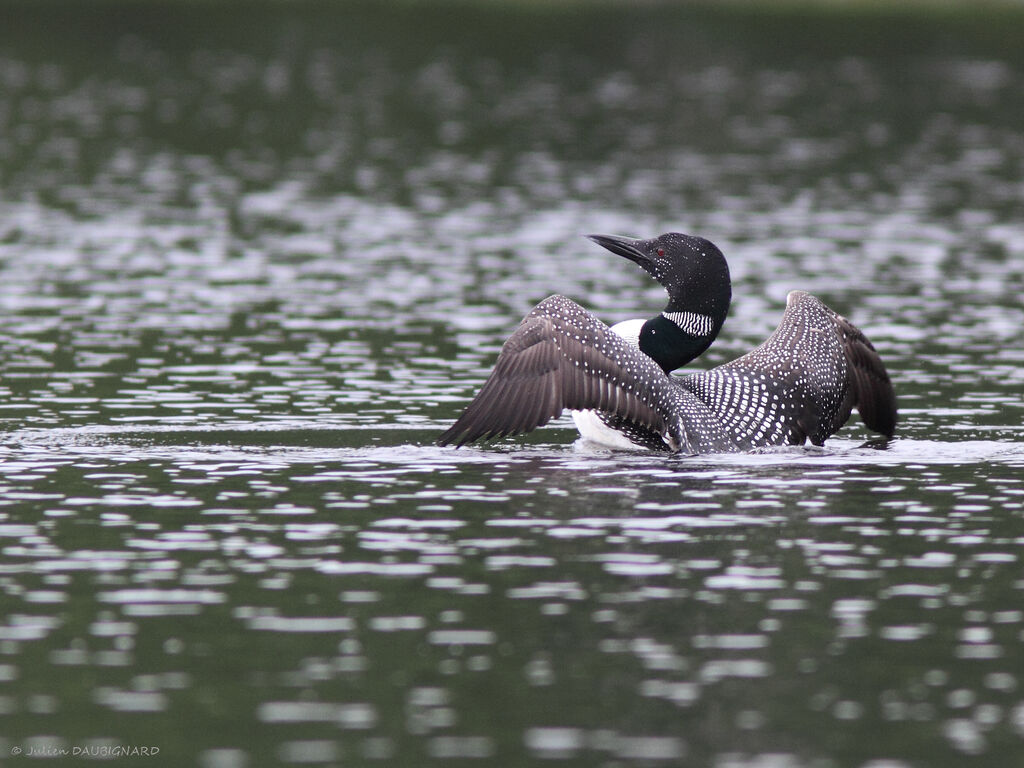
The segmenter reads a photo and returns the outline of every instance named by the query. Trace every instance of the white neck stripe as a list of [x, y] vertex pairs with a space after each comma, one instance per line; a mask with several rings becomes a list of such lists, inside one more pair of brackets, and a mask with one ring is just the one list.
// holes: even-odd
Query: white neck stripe
[[710, 316], [691, 312], [663, 312], [662, 316], [671, 321], [685, 333], [695, 336], [706, 336], [710, 334], [714, 326], [714, 321]]

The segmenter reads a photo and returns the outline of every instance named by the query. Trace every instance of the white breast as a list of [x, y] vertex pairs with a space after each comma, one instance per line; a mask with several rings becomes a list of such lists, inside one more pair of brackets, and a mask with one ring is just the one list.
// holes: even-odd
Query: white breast
[[[601, 420], [596, 412], [591, 410], [581, 411], [572, 410], [571, 415], [582, 438], [599, 445], [618, 450], [637, 450], [641, 448], [621, 433], [606, 426]], [[639, 335], [643, 325], [646, 321], [642, 319], [631, 319], [614, 324], [610, 329], [634, 346], [639, 348]]]

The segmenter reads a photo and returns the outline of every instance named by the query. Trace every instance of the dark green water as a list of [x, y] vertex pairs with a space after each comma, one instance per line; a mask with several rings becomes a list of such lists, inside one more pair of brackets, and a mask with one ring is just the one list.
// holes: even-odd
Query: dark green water
[[[214, 4], [136, 4], [3, 6], [0, 58], [0, 765], [20, 765], [32, 756], [210, 768], [274, 765], [714, 766], [718, 768], [929, 768], [1024, 765], [1024, 86], [1020, 14], [796, 14], [662, 10]], [[579, 237], [593, 231], [649, 236], [669, 229], [702, 234], [722, 246], [734, 274], [734, 307], [706, 366], [749, 350], [773, 328], [791, 288], [813, 291], [868, 332], [894, 375], [903, 415], [896, 441], [878, 447], [853, 423], [820, 450], [692, 459], [602, 453], [577, 444], [569, 421], [484, 449], [443, 450], [432, 445], [486, 376], [502, 341], [535, 302], [556, 291], [575, 298], [610, 322], [657, 312], [664, 298], [642, 273]]]

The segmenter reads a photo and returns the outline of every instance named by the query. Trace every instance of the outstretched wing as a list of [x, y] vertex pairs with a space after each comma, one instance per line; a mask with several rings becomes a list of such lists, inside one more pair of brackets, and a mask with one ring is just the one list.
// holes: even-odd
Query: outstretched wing
[[[852, 405], [856, 406], [864, 423], [869, 429], [889, 437], [893, 436], [897, 420], [897, 407], [894, 389], [884, 364], [871, 343], [861, 331], [844, 317], [833, 313], [836, 325], [842, 338], [843, 349], [848, 365]], [[841, 423], [834, 425], [834, 431], [842, 427], [850, 413], [849, 407]]]
[[502, 347], [493, 372], [458, 420], [437, 441], [442, 445], [453, 443], [459, 446], [474, 441], [528, 432], [551, 421], [566, 409], [595, 410], [619, 417], [662, 434], [669, 433], [669, 443], [678, 448], [678, 419], [673, 418], [673, 403], [679, 398], [679, 389], [654, 361], [609, 329], [603, 322], [571, 300], [557, 295], [545, 299], [530, 312]]
[[736, 360], [683, 381], [685, 386], [699, 396], [722, 422], [737, 444], [744, 448], [785, 443], [802, 443], [808, 438], [818, 446], [845, 424], [856, 405], [868, 428], [891, 437], [896, 424], [896, 402], [892, 385], [881, 359], [862, 332], [815, 297], [799, 290], [788, 295], [787, 306], [777, 329], [762, 345]]

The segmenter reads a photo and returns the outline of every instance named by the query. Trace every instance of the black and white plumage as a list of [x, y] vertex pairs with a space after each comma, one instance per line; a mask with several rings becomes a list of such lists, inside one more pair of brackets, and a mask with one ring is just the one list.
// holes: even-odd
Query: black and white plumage
[[441, 444], [459, 444], [529, 432], [570, 408], [583, 436], [613, 447], [644, 447], [691, 454], [742, 451], [784, 444], [822, 443], [845, 424], [855, 406], [870, 429], [891, 437], [896, 423], [896, 398], [883, 362], [862, 332], [811, 294], [791, 291], [779, 326], [765, 342], [747, 354], [722, 366], [683, 377], [670, 376], [671, 371], [693, 360], [710, 346], [723, 324], [732, 294], [728, 268], [720, 251], [707, 240], [671, 232], [649, 241], [609, 236], [590, 236], [595, 242], [639, 264], [666, 288], [670, 302], [661, 314], [646, 321], [627, 321], [610, 328], [581, 306], [562, 296], [550, 296], [535, 307], [503, 346], [492, 374], [455, 424], [438, 439]]

